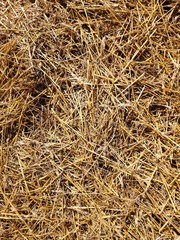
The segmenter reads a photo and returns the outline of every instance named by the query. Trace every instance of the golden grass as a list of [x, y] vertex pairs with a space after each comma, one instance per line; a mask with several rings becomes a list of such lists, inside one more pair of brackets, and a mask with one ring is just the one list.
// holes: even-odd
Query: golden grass
[[0, 239], [7, 240], [35, 239], [40, 240], [83, 239], [94, 240], [98, 239], [151, 240], [180, 239], [180, 209], [179, 163], [180, 156], [180, 96], [179, 73], [180, 60], [179, 39], [180, 30], [179, 17], [179, 1], [143, 0], [65, 0], [61, 1], [33, 0], [3, 0], [0, 4], [0, 169]]

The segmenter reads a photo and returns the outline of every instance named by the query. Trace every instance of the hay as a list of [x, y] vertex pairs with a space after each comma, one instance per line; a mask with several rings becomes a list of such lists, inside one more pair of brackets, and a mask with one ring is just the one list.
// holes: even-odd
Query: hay
[[85, 0], [62, 1], [30, 0], [5, 0], [0, 3], [0, 168], [0, 240], [11, 239], [90, 239], [150, 239], [179, 239], [180, 208], [179, 187], [180, 108], [179, 65], [179, 1], [167, 1]]

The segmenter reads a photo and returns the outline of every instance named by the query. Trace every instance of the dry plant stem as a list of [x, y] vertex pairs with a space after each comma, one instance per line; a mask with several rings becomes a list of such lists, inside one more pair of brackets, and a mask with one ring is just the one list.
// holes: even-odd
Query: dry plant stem
[[50, 0], [5, 0], [0, 2], [0, 239], [56, 240], [69, 239], [109, 239], [178, 240], [180, 235], [180, 180], [179, 176], [180, 158], [180, 101], [179, 68], [180, 64], [179, 35], [179, 1], [133, 0], [71, 0]]

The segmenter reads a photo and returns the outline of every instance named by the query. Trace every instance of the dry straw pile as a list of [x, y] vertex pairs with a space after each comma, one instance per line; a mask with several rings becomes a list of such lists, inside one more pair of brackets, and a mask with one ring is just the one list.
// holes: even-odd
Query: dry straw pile
[[64, 0], [57, 1], [38, 0], [0, 0], [0, 172], [0, 240], [19, 240], [23, 239], [44, 240], [79, 239], [96, 240], [101, 239], [144, 240], [179, 239], [180, 232], [179, 155], [180, 142], [180, 91], [179, 78], [180, 52], [178, 48], [180, 30], [178, 1], [144, 0]]

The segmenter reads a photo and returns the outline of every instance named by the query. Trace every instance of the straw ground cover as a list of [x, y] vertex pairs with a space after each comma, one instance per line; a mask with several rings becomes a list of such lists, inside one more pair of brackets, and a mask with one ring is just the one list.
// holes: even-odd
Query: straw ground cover
[[86, 239], [90, 240], [103, 239], [150, 239], [179, 239], [180, 231], [179, 158], [180, 137], [179, 46], [179, 1], [139, 0], [135, 1], [119, 0], [74, 0], [70, 1], [22, 0], [2, 0], [0, 4], [0, 169], [0, 239], [42, 239]]

